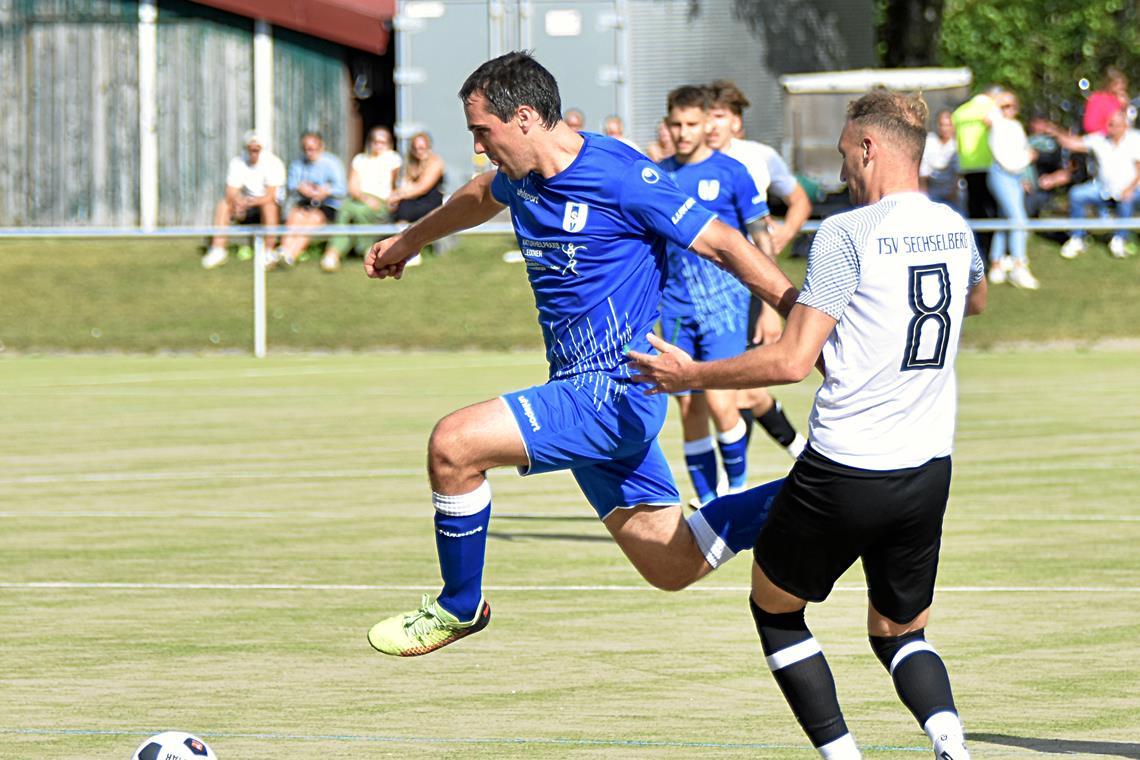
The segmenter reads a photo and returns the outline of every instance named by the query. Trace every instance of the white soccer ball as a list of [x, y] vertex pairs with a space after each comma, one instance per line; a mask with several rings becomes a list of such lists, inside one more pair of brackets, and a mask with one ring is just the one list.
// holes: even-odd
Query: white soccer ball
[[208, 760], [216, 760], [216, 756], [210, 748], [200, 739], [188, 733], [179, 731], [168, 731], [150, 737], [141, 744], [132, 756], [131, 760], [200, 760], [204, 757]]

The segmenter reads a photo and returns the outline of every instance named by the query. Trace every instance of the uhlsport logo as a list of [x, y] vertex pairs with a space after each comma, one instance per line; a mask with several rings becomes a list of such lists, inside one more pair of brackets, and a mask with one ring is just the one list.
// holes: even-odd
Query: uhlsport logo
[[678, 224], [682, 218], [686, 215], [688, 211], [696, 205], [695, 200], [690, 197], [686, 199], [684, 203], [680, 206], [672, 216], [671, 220], [674, 225]]
[[655, 184], [659, 181], [660, 177], [659, 173], [651, 167], [646, 166], [641, 170], [641, 177], [644, 182], [648, 184]]
[[542, 429], [538, 421], [529, 400], [524, 396], [519, 395], [518, 399], [520, 405], [533, 431], [537, 432]]
[[562, 223], [563, 229], [568, 232], [578, 232], [584, 229], [588, 215], [589, 208], [587, 204], [578, 202], [567, 202], [565, 208], [564, 217]]
[[715, 179], [701, 179], [698, 184], [698, 196], [705, 201], [713, 201], [718, 197], [720, 188], [719, 180]]

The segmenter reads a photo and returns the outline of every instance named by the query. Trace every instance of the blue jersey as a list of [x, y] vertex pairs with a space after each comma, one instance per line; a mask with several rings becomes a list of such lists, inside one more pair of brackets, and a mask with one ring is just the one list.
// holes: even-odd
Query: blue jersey
[[552, 379], [562, 379], [594, 372], [609, 376], [604, 398], [622, 394], [630, 373], [625, 360], [626, 348], [649, 351], [646, 335], [657, 321], [664, 278], [666, 243], [686, 249], [713, 218], [641, 153], [614, 139], [584, 132], [584, 145], [570, 166], [549, 179], [532, 172], [518, 181], [498, 172], [490, 187], [495, 198], [510, 208], [513, 224], [534, 294]]
[[[670, 245], [668, 249], [668, 277], [662, 303], [662, 312], [671, 318], [694, 318], [703, 330], [719, 333], [727, 329], [739, 329], [740, 309], [747, 309], [748, 290], [732, 275], [684, 247]], [[769, 210], [765, 200], [745, 166], [727, 155], [714, 151], [707, 159], [695, 164], [682, 164], [673, 157], [662, 160], [660, 167], [675, 180], [681, 190], [697, 198], [700, 205], [715, 213], [722, 222], [739, 230], [747, 236], [747, 224], [768, 215]]]

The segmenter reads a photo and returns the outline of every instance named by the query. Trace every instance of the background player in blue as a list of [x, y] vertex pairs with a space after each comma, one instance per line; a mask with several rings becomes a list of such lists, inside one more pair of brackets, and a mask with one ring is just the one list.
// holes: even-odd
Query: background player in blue
[[[683, 192], [697, 198], [700, 205], [716, 214], [718, 219], [752, 238], [768, 256], [772, 245], [767, 231], [768, 207], [746, 167], [738, 161], [712, 149], [706, 144], [708, 93], [704, 87], [684, 85], [668, 93], [666, 122], [677, 152], [659, 163]], [[735, 277], [685, 248], [670, 242], [668, 246], [668, 274], [662, 301], [662, 336], [699, 360], [722, 359], [737, 355], [746, 349], [749, 291]], [[718, 471], [715, 449], [719, 447], [730, 494], [744, 489], [747, 478], [748, 423], [740, 415], [734, 390], [718, 389], [695, 393], [683, 392], [677, 395], [681, 416], [686, 464], [700, 505], [715, 499]], [[710, 415], [716, 430], [716, 445], [709, 431]]]
[[448, 414], [436, 426], [429, 441], [428, 462], [443, 590], [435, 600], [426, 595], [418, 609], [380, 621], [369, 631], [369, 642], [381, 653], [404, 656], [424, 654], [486, 627], [491, 610], [481, 594], [491, 496], [486, 470], [512, 465], [525, 475], [568, 468], [622, 551], [648, 582], [662, 589], [682, 589], [754, 542], [767, 507], [737, 496], [721, 498], [685, 519], [671, 473], [656, 440], [668, 403], [631, 381], [626, 350], [648, 351], [647, 333], [658, 319], [666, 240], [689, 247], [736, 273], [754, 292], [787, 311], [798, 293], [784, 275], [732, 228], [717, 221], [638, 152], [609, 137], [572, 131], [560, 118], [561, 104], [555, 79], [527, 53], [514, 52], [486, 62], [470, 75], [459, 92], [476, 154], [485, 154], [499, 169], [472, 179], [439, 208], [399, 235], [379, 242], [365, 256], [365, 272], [372, 278], [401, 277], [406, 261], [431, 241], [484, 222], [508, 205], [534, 293], [550, 368], [550, 381]]

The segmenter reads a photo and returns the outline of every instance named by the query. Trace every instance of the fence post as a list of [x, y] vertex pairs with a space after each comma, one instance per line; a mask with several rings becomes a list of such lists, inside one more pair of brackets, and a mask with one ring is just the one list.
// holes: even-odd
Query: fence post
[[264, 358], [266, 354], [266, 335], [267, 331], [266, 304], [266, 258], [265, 239], [263, 235], [254, 235], [253, 273], [254, 331], [254, 354], [256, 358]]

